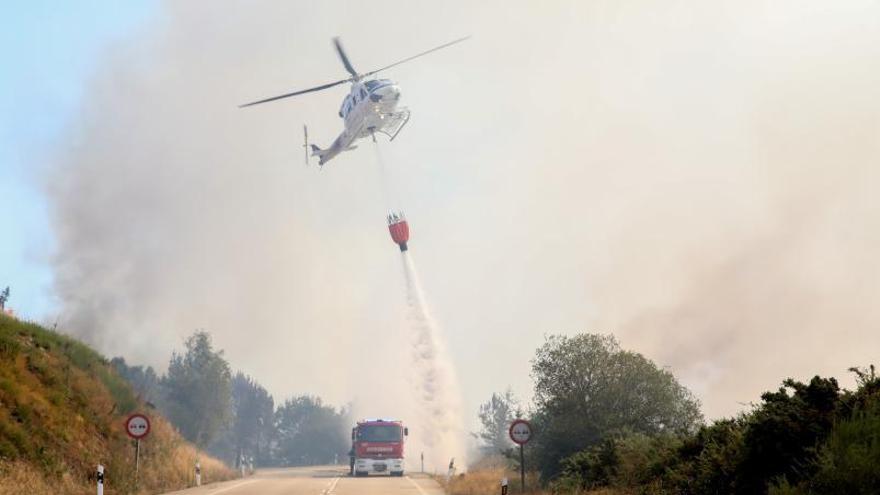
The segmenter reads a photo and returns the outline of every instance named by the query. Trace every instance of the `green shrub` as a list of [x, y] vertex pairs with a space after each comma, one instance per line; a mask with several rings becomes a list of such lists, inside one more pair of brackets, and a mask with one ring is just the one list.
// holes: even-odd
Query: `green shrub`
[[837, 422], [827, 440], [820, 448], [818, 457], [814, 464], [816, 471], [812, 478], [792, 487], [786, 479], [780, 480], [769, 493], [777, 495], [816, 493], [831, 495], [866, 495], [880, 493], [880, 401], [875, 400], [864, 409], [855, 411], [850, 418]]
[[91, 367], [104, 361], [102, 357], [93, 350], [81, 343], [65, 337], [65, 340], [61, 346], [64, 354], [74, 366], [84, 370], [89, 370]]
[[0, 330], [0, 359], [11, 361], [17, 357], [21, 351], [21, 345], [14, 333], [4, 330]]
[[634, 432], [625, 432], [606, 439], [599, 445], [577, 453], [563, 460], [561, 473], [553, 485], [560, 491], [573, 491], [590, 489], [607, 486], [622, 488], [633, 488], [645, 485], [663, 485], [661, 477], [681, 444], [681, 440], [675, 436], [666, 434], [650, 435]]
[[7, 401], [12, 401], [17, 400], [20, 393], [20, 387], [14, 380], [3, 377], [0, 377], [0, 391], [2, 391], [4, 396], [6, 397]]
[[0, 457], [11, 460], [29, 456], [32, 450], [32, 446], [25, 431], [17, 424], [9, 418], [0, 418]]
[[561, 471], [554, 483], [554, 491], [565, 493], [592, 489], [609, 485], [617, 464], [615, 448], [613, 440], [606, 440], [600, 444], [576, 453], [566, 458], [561, 461]]
[[116, 403], [117, 411], [122, 414], [130, 413], [138, 407], [138, 401], [129, 384], [114, 371], [107, 366], [102, 364], [100, 367], [96, 368], [95, 373], [107, 388]]

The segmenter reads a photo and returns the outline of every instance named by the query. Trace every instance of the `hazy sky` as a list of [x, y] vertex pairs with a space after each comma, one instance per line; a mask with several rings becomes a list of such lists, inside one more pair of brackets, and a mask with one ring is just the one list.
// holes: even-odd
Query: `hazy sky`
[[53, 313], [56, 302], [52, 295], [52, 269], [48, 262], [51, 255], [53, 238], [46, 205], [39, 181], [47, 166], [46, 154], [57, 141], [80, 107], [87, 102], [83, 93], [87, 77], [100, 65], [103, 46], [128, 36], [141, 24], [150, 22], [157, 6], [152, 0], [137, 0], [113, 3], [89, 0], [69, 4], [42, 0], [32, 0], [15, 5], [9, 2], [3, 5], [3, 28], [0, 32], [0, 121], [0, 211], [5, 212], [0, 240], [0, 285], [13, 287], [10, 305], [20, 314], [34, 319]]
[[[106, 353], [160, 366], [193, 328], [209, 329], [234, 365], [253, 375], [279, 397], [309, 392], [337, 403], [394, 394], [406, 369], [399, 325], [405, 306], [401, 264], [382, 221], [389, 206], [406, 210], [413, 234], [410, 247], [434, 315], [443, 329], [460, 380], [466, 412], [508, 385], [524, 398], [530, 396], [529, 360], [546, 333], [613, 332], [626, 348], [639, 351], [671, 370], [698, 393], [708, 417], [733, 414], [787, 376], [804, 379], [816, 373], [845, 377], [847, 367], [876, 361], [880, 318], [880, 207], [877, 203], [880, 116], [880, 3], [875, 1], [651, 2], [617, 0], [565, 2], [168, 2], [136, 30], [104, 48], [85, 89], [90, 98], [49, 153], [51, 169], [43, 178], [57, 253], [52, 262], [63, 329], [92, 340]], [[341, 35], [356, 68], [365, 71], [469, 33], [474, 39], [386, 73], [400, 84], [413, 118], [394, 143], [381, 142], [384, 175], [371, 142], [337, 158], [321, 172], [302, 164], [301, 125], [308, 122], [315, 143], [328, 145], [342, 126], [336, 112], [346, 87], [244, 110], [237, 104], [345, 77], [329, 39]]]

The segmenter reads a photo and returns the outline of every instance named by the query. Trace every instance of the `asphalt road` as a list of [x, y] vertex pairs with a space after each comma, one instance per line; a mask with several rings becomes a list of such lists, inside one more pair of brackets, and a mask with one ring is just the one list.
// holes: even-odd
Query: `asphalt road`
[[443, 489], [435, 482], [426, 476], [418, 474], [407, 475], [403, 477], [375, 476], [353, 478], [347, 475], [347, 467], [331, 466], [260, 470], [254, 475], [241, 480], [212, 484], [170, 493], [177, 495], [345, 495], [443, 495]]

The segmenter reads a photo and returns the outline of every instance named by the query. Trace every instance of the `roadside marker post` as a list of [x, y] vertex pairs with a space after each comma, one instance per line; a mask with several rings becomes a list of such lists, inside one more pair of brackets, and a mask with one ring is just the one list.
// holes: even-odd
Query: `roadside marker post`
[[449, 482], [452, 478], [453, 477], [455, 472], [454, 457], [450, 459], [450, 461], [446, 478], [446, 481]]
[[421, 452], [421, 473], [424, 473], [424, 452]]
[[196, 487], [202, 486], [201, 485], [201, 470], [200, 461], [197, 460], [195, 464], [195, 483]]
[[504, 477], [501, 481], [501, 495], [508, 495], [508, 478]]
[[104, 466], [99, 464], [97, 467], [96, 475], [97, 485], [97, 495], [104, 495]]
[[524, 456], [523, 446], [531, 439], [532, 433], [532, 429], [530, 423], [522, 419], [516, 419], [511, 424], [509, 431], [509, 435], [512, 441], [519, 445], [520, 460], [521, 490], [525, 493], [525, 479]]

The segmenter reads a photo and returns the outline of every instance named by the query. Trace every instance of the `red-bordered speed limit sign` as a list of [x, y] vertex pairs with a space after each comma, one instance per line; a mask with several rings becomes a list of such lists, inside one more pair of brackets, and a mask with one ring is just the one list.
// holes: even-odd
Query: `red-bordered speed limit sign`
[[127, 418], [125, 422], [126, 431], [129, 436], [134, 439], [143, 439], [150, 431], [150, 421], [144, 414], [133, 414]]
[[520, 445], [527, 443], [529, 441], [532, 434], [532, 429], [530, 423], [522, 419], [517, 419], [511, 423], [509, 430], [509, 435], [512, 441]]

